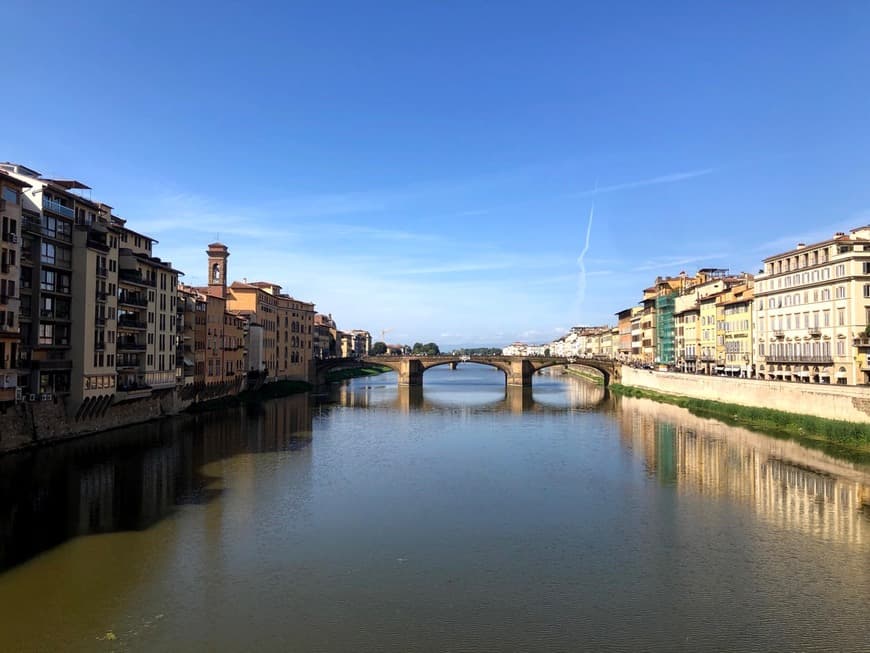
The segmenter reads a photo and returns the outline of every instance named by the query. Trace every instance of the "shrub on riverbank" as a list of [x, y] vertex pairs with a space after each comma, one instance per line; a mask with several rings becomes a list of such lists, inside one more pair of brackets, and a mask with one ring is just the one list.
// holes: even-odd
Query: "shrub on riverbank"
[[327, 382], [335, 382], [355, 378], [378, 375], [392, 370], [387, 366], [373, 365], [365, 367], [335, 370], [327, 373], [326, 378]]
[[700, 399], [614, 384], [609, 387], [614, 394], [631, 397], [646, 398], [683, 407], [698, 416], [718, 418], [724, 421], [756, 430], [765, 431], [803, 438], [823, 440], [845, 446], [870, 450], [870, 424], [828, 419], [760, 407], [752, 407], [717, 401]]

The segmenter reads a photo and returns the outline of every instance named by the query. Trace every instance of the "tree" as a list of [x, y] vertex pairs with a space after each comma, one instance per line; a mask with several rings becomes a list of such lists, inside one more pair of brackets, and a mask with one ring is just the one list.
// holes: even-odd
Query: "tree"
[[387, 347], [385, 343], [381, 341], [378, 341], [372, 344], [371, 351], [371, 355], [384, 355], [387, 351]]
[[433, 342], [429, 342], [424, 345], [423, 348], [424, 353], [434, 356], [440, 354], [440, 350], [437, 344]]

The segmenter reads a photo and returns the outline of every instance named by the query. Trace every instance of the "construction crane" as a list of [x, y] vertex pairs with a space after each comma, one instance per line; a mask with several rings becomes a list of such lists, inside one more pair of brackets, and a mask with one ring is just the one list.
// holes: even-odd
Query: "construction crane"
[[386, 329], [382, 329], [380, 333], [382, 342], [386, 343], [385, 336], [385, 335], [395, 329], [391, 328], [388, 328]]

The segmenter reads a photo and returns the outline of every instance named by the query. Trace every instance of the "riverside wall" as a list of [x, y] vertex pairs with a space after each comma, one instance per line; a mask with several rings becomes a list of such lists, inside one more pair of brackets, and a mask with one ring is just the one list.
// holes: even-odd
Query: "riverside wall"
[[106, 430], [177, 414], [190, 405], [191, 401], [182, 399], [174, 391], [158, 396], [111, 405], [101, 415], [78, 419], [68, 413], [63, 401], [24, 402], [5, 406], [0, 412], [0, 453]]
[[870, 423], [870, 387], [806, 384], [653, 371], [622, 366], [620, 384], [628, 386], [695, 398], [737, 404], [752, 407], [760, 407], [836, 420]]

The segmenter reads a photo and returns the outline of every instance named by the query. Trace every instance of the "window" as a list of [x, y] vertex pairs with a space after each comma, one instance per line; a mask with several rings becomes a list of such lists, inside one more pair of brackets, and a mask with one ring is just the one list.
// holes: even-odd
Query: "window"
[[845, 290], [845, 286], [838, 286], [835, 290], [835, 294], [837, 299], [841, 299], [845, 298], [846, 293]]
[[19, 196], [18, 192], [14, 189], [3, 185], [2, 192], [2, 199], [6, 201], [11, 204], [19, 204]]
[[56, 259], [56, 249], [54, 244], [43, 242], [41, 245], [41, 260], [43, 263], [54, 264]]
[[54, 325], [43, 323], [39, 325], [39, 336], [38, 343], [41, 345], [50, 345], [54, 344]]
[[54, 271], [46, 270], [41, 270], [40, 289], [48, 291], [54, 291], [56, 286], [56, 274]]

